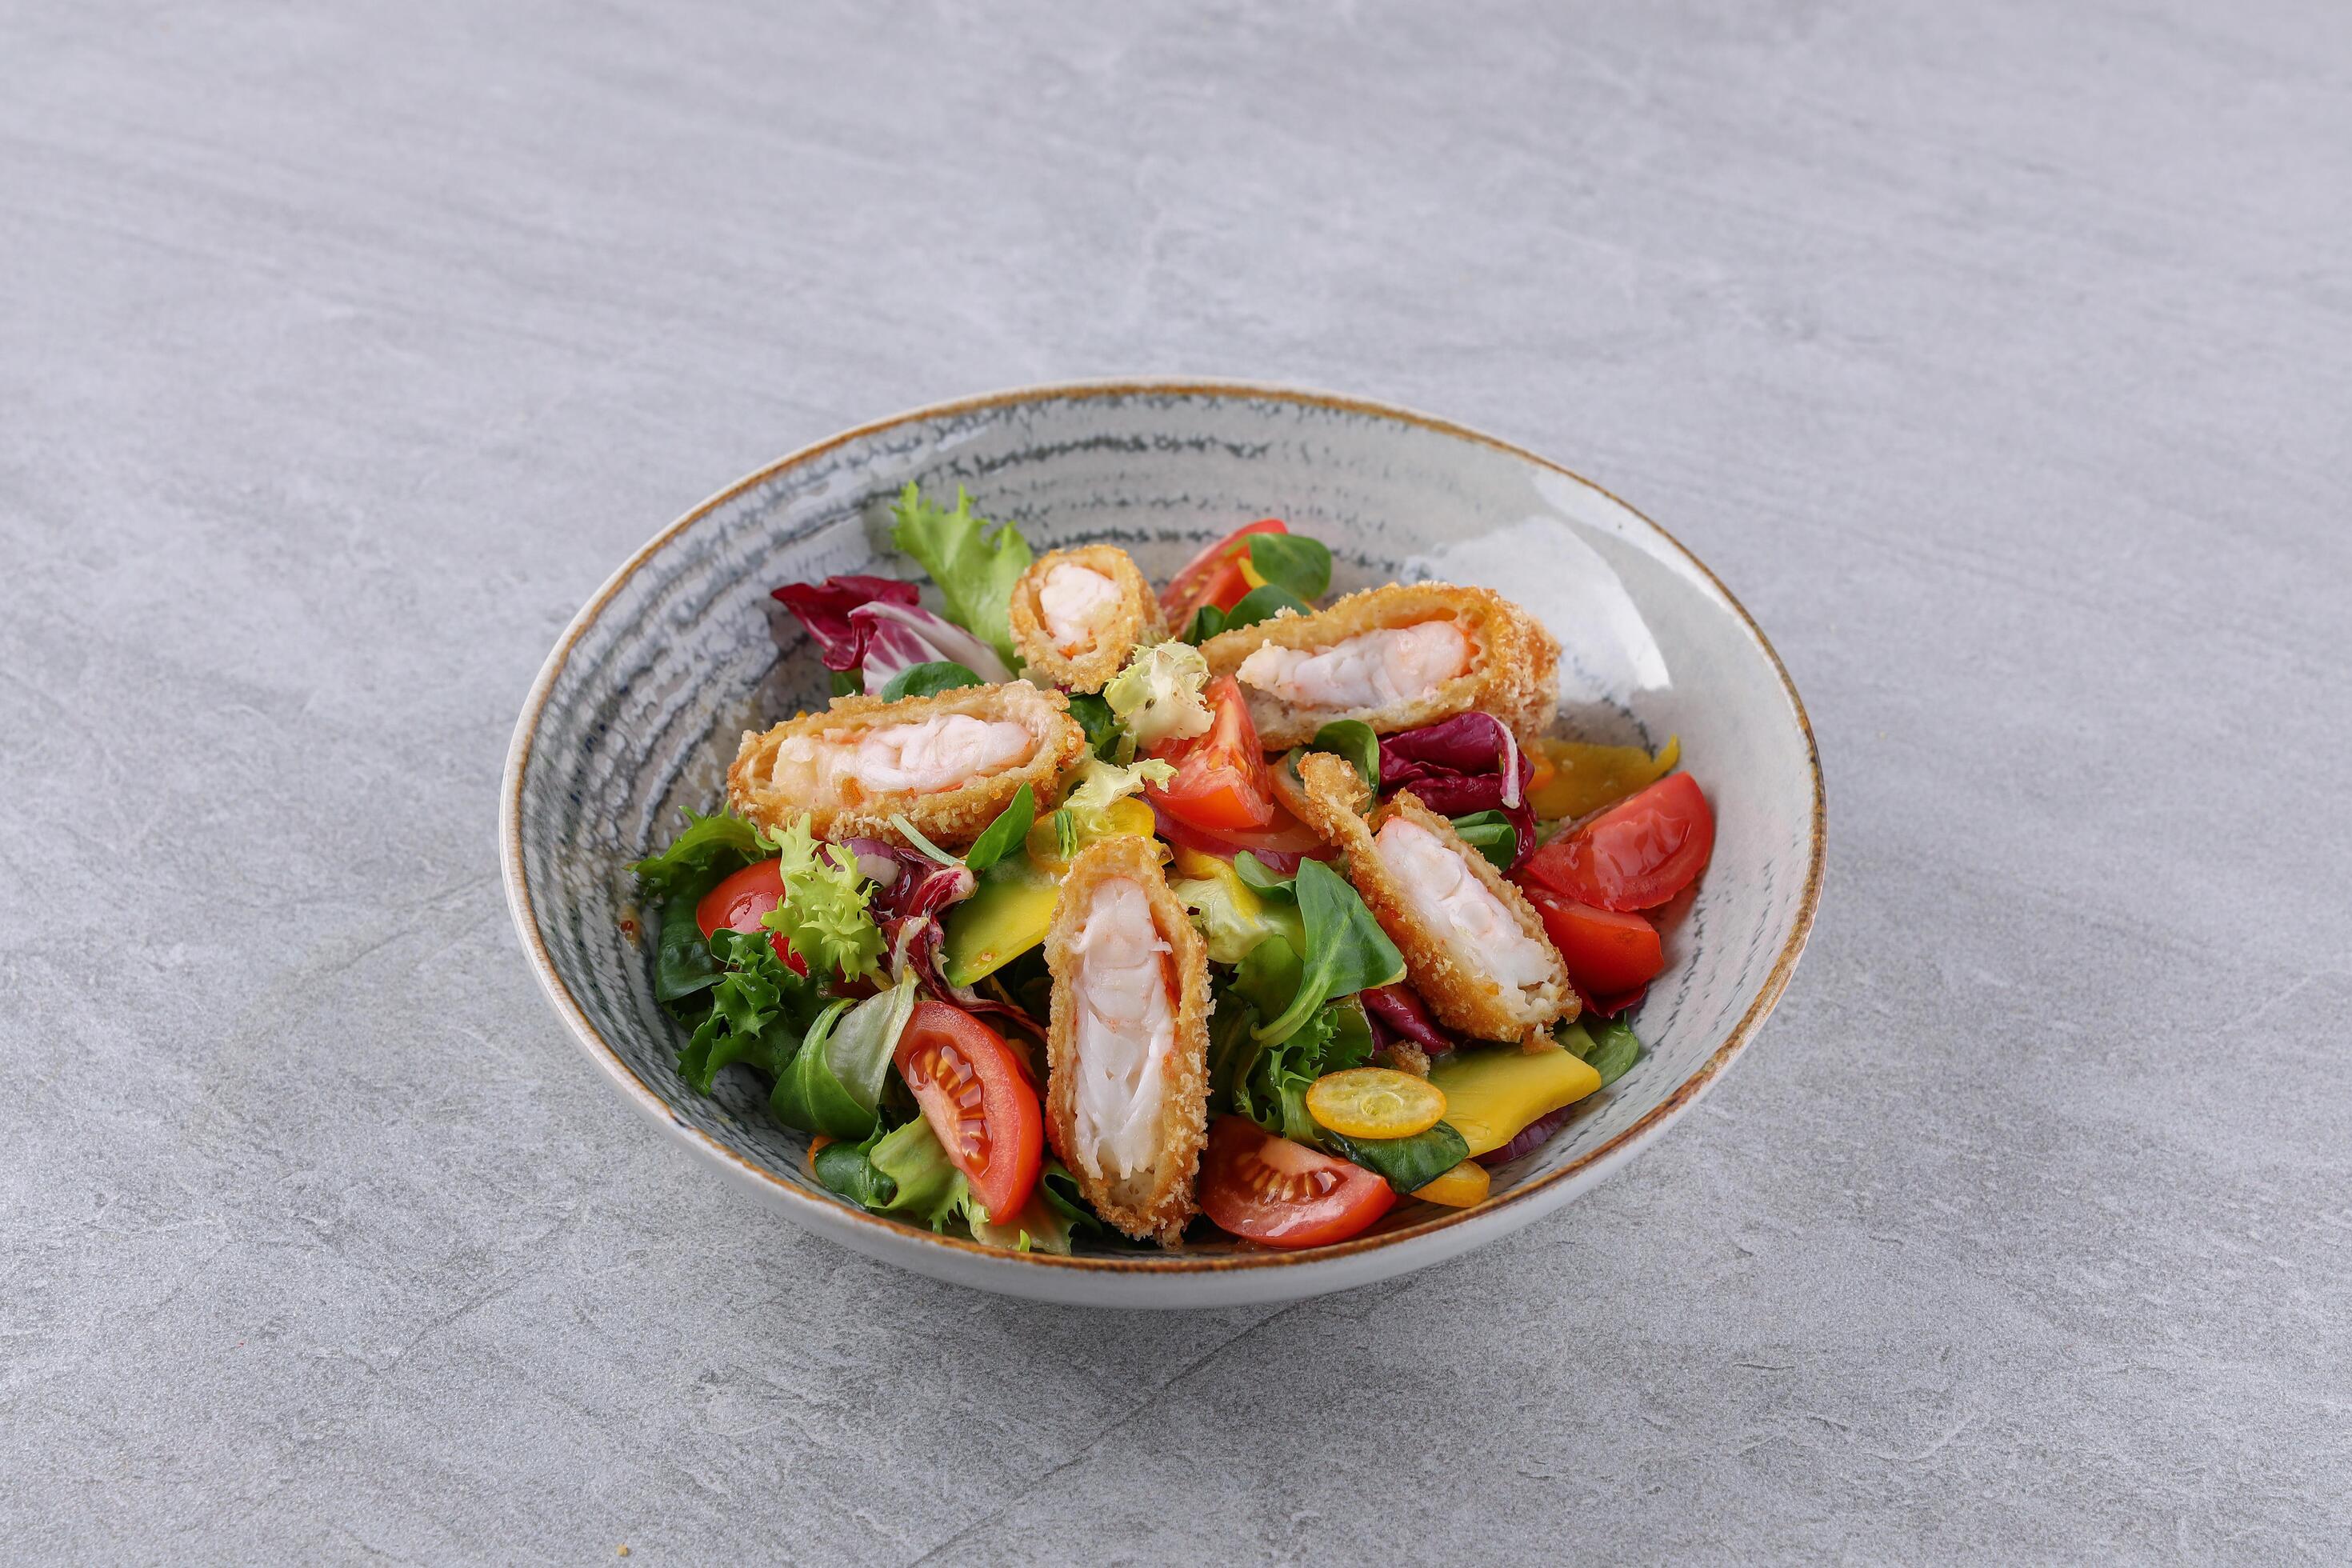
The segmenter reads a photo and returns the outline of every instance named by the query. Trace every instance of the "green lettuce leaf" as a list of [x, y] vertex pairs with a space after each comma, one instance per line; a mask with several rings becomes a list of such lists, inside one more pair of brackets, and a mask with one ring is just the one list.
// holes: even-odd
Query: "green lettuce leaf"
[[698, 897], [721, 878], [772, 852], [760, 830], [751, 823], [723, 811], [698, 817], [689, 811], [684, 813], [688, 826], [664, 851], [631, 864], [643, 891], [650, 898], [667, 900], [690, 890]]
[[1593, 1047], [1590, 1051], [1578, 1053], [1599, 1074], [1601, 1087], [1605, 1088], [1621, 1079], [1643, 1055], [1643, 1047], [1628, 1023], [1621, 1018], [1591, 1021], [1590, 1033]]
[[1247, 546], [1251, 568], [1269, 585], [1277, 586], [1298, 600], [1312, 601], [1328, 590], [1333, 559], [1328, 547], [1314, 538], [1285, 532], [1269, 532], [1250, 535]]
[[795, 973], [778, 958], [765, 932], [714, 931], [709, 948], [724, 972], [710, 990], [711, 1010], [681, 1051], [677, 1064], [680, 1074], [698, 1092], [709, 1094], [720, 1068], [740, 1062], [772, 1076], [781, 1074], [800, 1048], [803, 1037], [825, 1008], [814, 981]]
[[1408, 1137], [1393, 1139], [1355, 1139], [1324, 1129], [1318, 1129], [1322, 1141], [1330, 1151], [1381, 1176], [1401, 1194], [1411, 1194], [1468, 1157], [1467, 1141], [1453, 1127], [1442, 1121], [1435, 1126]]
[[982, 677], [962, 663], [941, 659], [913, 665], [900, 670], [887, 681], [880, 694], [882, 700], [892, 701], [909, 697], [929, 696], [942, 691], [986, 684]]
[[1454, 829], [1465, 844], [1479, 851], [1499, 870], [1507, 872], [1516, 860], [1517, 852], [1517, 829], [1501, 810], [1489, 809], [1451, 819]]
[[1297, 990], [1286, 1008], [1256, 1029], [1259, 1038], [1278, 1043], [1303, 1026], [1326, 1002], [1402, 979], [1406, 971], [1402, 955], [1349, 884], [1324, 862], [1309, 859], [1301, 861], [1294, 884], [1306, 939], [1305, 958]]
[[1297, 595], [1272, 583], [1251, 590], [1223, 615], [1221, 630], [1239, 629], [1272, 618], [1282, 610], [1288, 609], [1303, 615], [1311, 612], [1312, 606]]
[[725, 972], [712, 953], [709, 942], [701, 933], [697, 918], [697, 906], [703, 889], [688, 889], [672, 897], [663, 908], [656, 952], [654, 990], [657, 1000], [666, 1004], [680, 1002], [719, 984]]
[[771, 1100], [771, 1110], [785, 1125], [848, 1141], [863, 1141], [876, 1129], [894, 1051], [917, 1000], [917, 977], [910, 970], [898, 985], [861, 1001], [840, 1000], [830, 1005], [807, 1031], [803, 1044], [778, 1077]]
[[1322, 725], [1306, 750], [1334, 752], [1350, 763], [1370, 789], [1377, 793], [1381, 781], [1381, 756], [1378, 738], [1369, 724], [1360, 721], [1341, 720]]
[[832, 1191], [868, 1209], [887, 1209], [897, 1198], [897, 1183], [874, 1164], [869, 1155], [884, 1133], [879, 1128], [866, 1140], [855, 1143], [837, 1140], [828, 1143], [814, 1155], [812, 1163], [819, 1181]]
[[1024, 783], [1020, 785], [1012, 800], [980, 835], [964, 856], [964, 864], [976, 874], [986, 869], [1023, 845], [1035, 817], [1035, 797], [1030, 784]]
[[915, 482], [907, 483], [896, 506], [892, 543], [919, 563], [940, 590], [946, 616], [995, 647], [1012, 668], [1021, 664], [1009, 627], [1009, 605], [1013, 587], [1033, 561], [1032, 551], [1015, 525], [992, 523], [972, 512], [969, 497], [960, 486], [952, 510], [925, 501]]
[[1108, 702], [1097, 693], [1070, 693], [1067, 698], [1070, 714], [1081, 724], [1090, 752], [1098, 756], [1109, 758], [1125, 735]]
[[782, 935], [814, 974], [830, 975], [835, 972], [847, 978], [877, 975], [885, 941], [866, 910], [872, 889], [849, 856], [820, 854], [805, 815], [775, 841], [784, 900], [765, 917], [764, 927]]

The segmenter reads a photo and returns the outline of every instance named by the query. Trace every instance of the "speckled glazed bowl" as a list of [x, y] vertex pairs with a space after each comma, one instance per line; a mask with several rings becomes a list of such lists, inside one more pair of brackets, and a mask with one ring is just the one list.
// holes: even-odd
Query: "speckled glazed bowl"
[[[1261, 1303], [1346, 1289], [1443, 1261], [1545, 1215], [1618, 1167], [1691, 1105], [1750, 1040], [1789, 981], [1812, 921], [1823, 865], [1824, 803], [1816, 756], [1799, 697], [1760, 631], [1715, 577], [1673, 539], [1622, 503], [1549, 461], [1456, 426], [1354, 399], [1234, 384], [1124, 383], [1040, 387], [939, 405], [868, 425], [803, 449], [698, 505], [623, 565], [564, 632], [530, 691], [513, 738], [500, 810], [509, 897], [525, 952], [561, 1020], [625, 1100], [696, 1154], [796, 1221], [863, 1253], [948, 1280], [1060, 1302], [1147, 1307]], [[1715, 803], [1719, 837], [1694, 903], [1668, 931], [1669, 965], [1633, 1017], [1649, 1054], [1538, 1152], [1499, 1170], [1487, 1202], [1458, 1212], [1405, 1201], [1372, 1233], [1331, 1247], [1286, 1253], [1209, 1242], [1178, 1252], [1108, 1251], [1069, 1258], [1015, 1255], [869, 1215], [824, 1191], [807, 1168], [804, 1138], [771, 1120], [755, 1079], [724, 1074], [715, 1099], [694, 1094], [673, 1070], [680, 1034], [653, 1000], [651, 941], [625, 863], [668, 840], [685, 807], [711, 808], [741, 731], [825, 700], [826, 675], [810, 647], [779, 656], [765, 611], [771, 586], [841, 573], [919, 574], [887, 546], [888, 503], [908, 479], [941, 497], [964, 485], [984, 515], [1016, 521], [1036, 548], [1115, 540], [1160, 579], [1206, 541], [1254, 518], [1277, 514], [1333, 549], [1336, 593], [1395, 580], [1438, 579], [1494, 586], [1537, 612], [1564, 644], [1562, 704], [1569, 732], [1597, 741], [1683, 742], [1685, 762]]]

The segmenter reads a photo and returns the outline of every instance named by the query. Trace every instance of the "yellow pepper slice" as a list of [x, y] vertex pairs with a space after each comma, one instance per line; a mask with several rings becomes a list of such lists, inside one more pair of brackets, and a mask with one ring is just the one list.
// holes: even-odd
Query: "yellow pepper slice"
[[1375, 1140], [1408, 1137], [1428, 1130], [1445, 1118], [1448, 1101], [1444, 1093], [1424, 1079], [1387, 1068], [1355, 1068], [1324, 1075], [1312, 1083], [1306, 1097], [1307, 1109], [1317, 1123], [1345, 1137]]
[[1580, 818], [1628, 796], [1671, 772], [1679, 761], [1679, 737], [1672, 737], [1654, 757], [1642, 747], [1597, 745], [1558, 739], [1545, 739], [1533, 743], [1536, 773], [1529, 786], [1528, 798], [1538, 819]]
[[[942, 968], [950, 985], [969, 985], [1044, 942], [1068, 864], [1059, 857], [1059, 837], [1049, 812], [1039, 816], [1025, 841], [1025, 853], [1010, 855], [982, 873], [973, 895], [949, 909], [942, 921]], [[1112, 803], [1104, 817], [1113, 836], [1150, 836], [1156, 825], [1150, 806], [1139, 799], [1129, 797]]]
[[1601, 1079], [1594, 1068], [1564, 1048], [1553, 1047], [1526, 1053], [1514, 1046], [1453, 1052], [1437, 1059], [1431, 1068], [1431, 1079], [1446, 1096], [1444, 1120], [1465, 1137], [1471, 1156], [1502, 1147], [1536, 1120], [1598, 1090]]
[[1411, 1194], [1422, 1200], [1451, 1207], [1469, 1207], [1485, 1201], [1490, 1192], [1491, 1179], [1488, 1169], [1473, 1160], [1465, 1160]]

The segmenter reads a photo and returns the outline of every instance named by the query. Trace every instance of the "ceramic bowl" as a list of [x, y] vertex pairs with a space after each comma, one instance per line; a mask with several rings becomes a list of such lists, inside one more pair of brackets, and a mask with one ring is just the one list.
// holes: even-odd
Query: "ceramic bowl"
[[[566, 629], [530, 691], [511, 744], [500, 815], [504, 874], [523, 949], [560, 1019], [624, 1099], [698, 1157], [793, 1220], [860, 1252], [941, 1279], [1058, 1302], [1145, 1307], [1262, 1303], [1345, 1289], [1441, 1262], [1549, 1214], [1619, 1167], [1696, 1101], [1753, 1037], [1790, 979], [1812, 921], [1823, 865], [1824, 804], [1815, 750], [1797, 692], [1761, 632], [1710, 571], [1654, 523], [1560, 466], [1456, 425], [1357, 399], [1238, 384], [1133, 382], [1038, 387], [942, 405], [870, 424], [811, 446], [721, 491], [663, 531], [616, 572]], [[1378, 1229], [1339, 1246], [1287, 1253], [1210, 1242], [1179, 1252], [1107, 1251], [1068, 1258], [1011, 1254], [867, 1214], [823, 1190], [807, 1168], [804, 1138], [771, 1120], [755, 1079], [726, 1073], [714, 1098], [695, 1094], [673, 1070], [680, 1033], [654, 1002], [650, 933], [625, 863], [668, 840], [685, 809], [714, 806], [740, 732], [826, 700], [826, 676], [812, 647], [771, 639], [769, 588], [837, 573], [919, 574], [887, 548], [888, 504], [908, 479], [940, 497], [963, 485], [985, 516], [1014, 520], [1036, 548], [1114, 540], [1160, 580], [1205, 542], [1258, 516], [1276, 515], [1332, 547], [1336, 591], [1426, 578], [1493, 586], [1538, 613], [1563, 643], [1561, 707], [1570, 734], [1660, 744], [1672, 734], [1716, 806], [1719, 837], [1696, 898], [1668, 932], [1669, 964], [1633, 1018], [1648, 1054], [1538, 1152], [1497, 1171], [1491, 1198], [1468, 1211], [1402, 1202]]]

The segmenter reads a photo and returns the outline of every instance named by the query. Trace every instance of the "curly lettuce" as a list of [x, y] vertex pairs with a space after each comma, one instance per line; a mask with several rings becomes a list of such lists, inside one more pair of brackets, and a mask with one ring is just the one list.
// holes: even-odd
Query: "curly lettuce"
[[1009, 606], [1013, 587], [1032, 563], [1033, 552], [1015, 525], [992, 522], [972, 512], [968, 494], [959, 486], [955, 508], [950, 510], [927, 501], [911, 480], [905, 487], [895, 508], [892, 544], [919, 562], [940, 588], [947, 617], [994, 648], [1010, 666], [1020, 662], [1010, 631]]
[[1135, 649], [1124, 668], [1104, 687], [1102, 695], [1130, 741], [1134, 752], [1148, 752], [1164, 742], [1193, 738], [1207, 732], [1214, 721], [1202, 694], [1210, 674], [1205, 658], [1194, 646], [1171, 641]]
[[884, 946], [882, 935], [867, 910], [872, 887], [858, 869], [854, 856], [824, 854], [812, 835], [808, 818], [803, 816], [774, 840], [784, 898], [763, 920], [766, 929], [784, 937], [790, 948], [816, 973], [838, 973], [847, 978], [878, 976]]

